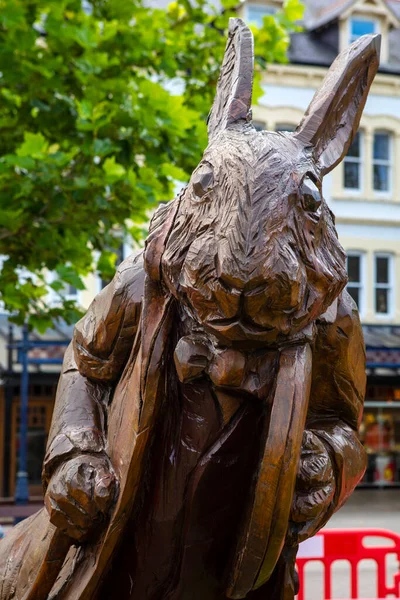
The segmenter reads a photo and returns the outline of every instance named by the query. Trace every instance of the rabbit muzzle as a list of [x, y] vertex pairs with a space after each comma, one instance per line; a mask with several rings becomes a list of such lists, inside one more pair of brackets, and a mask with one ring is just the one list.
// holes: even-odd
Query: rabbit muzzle
[[201, 323], [206, 330], [213, 334], [223, 343], [234, 343], [259, 342], [265, 345], [288, 342], [292, 339], [298, 339], [298, 335], [311, 321], [314, 314], [322, 311], [323, 299], [309, 293], [302, 279], [290, 279], [282, 277], [250, 289], [229, 288], [219, 280], [213, 283], [212, 289], [185, 286], [186, 304], [195, 320]]

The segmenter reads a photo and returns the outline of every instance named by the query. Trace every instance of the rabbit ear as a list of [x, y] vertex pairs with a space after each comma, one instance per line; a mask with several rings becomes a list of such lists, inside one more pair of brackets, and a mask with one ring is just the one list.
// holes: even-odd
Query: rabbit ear
[[216, 94], [212, 108], [208, 117], [208, 133], [210, 139], [219, 132], [240, 121], [246, 122], [250, 117], [250, 111], [252, 96], [252, 89], [254, 65], [254, 59], [253, 36], [250, 30], [241, 19], [231, 18], [229, 22], [229, 31], [227, 44], [218, 82]]
[[326, 76], [321, 87], [316, 93], [301, 122], [294, 135], [307, 147], [313, 147], [315, 157], [319, 164], [323, 175], [332, 170], [343, 158], [347, 152], [357, 131], [362, 113], [365, 105], [370, 87], [378, 69], [379, 62], [381, 35], [367, 35], [360, 38], [340, 54], [333, 63]]

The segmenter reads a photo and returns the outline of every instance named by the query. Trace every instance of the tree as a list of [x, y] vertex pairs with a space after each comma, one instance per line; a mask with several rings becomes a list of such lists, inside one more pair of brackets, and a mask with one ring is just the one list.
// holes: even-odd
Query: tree
[[[177, 0], [164, 10], [146, 6], [139, 0], [0, 0], [0, 254], [4, 256], [0, 277], [0, 298], [18, 323], [28, 320], [31, 326], [44, 329], [59, 317], [73, 323], [79, 315], [79, 308], [64, 296], [67, 284], [83, 289], [82, 277], [95, 268], [106, 278], [113, 273], [117, 247], [120, 242], [116, 226], [139, 241], [150, 211], [160, 202], [172, 198], [175, 180], [185, 181], [197, 163], [206, 144], [205, 117], [211, 104], [225, 43], [228, 18], [233, 15], [237, 0], [222, 0], [222, 10], [213, 8], [204, 0]], [[255, 32], [258, 63], [264, 69], [266, 61], [285, 61], [290, 32], [303, 12], [298, 0], [288, 0], [277, 16], [265, 18], [263, 28]], [[49, 289], [60, 296], [57, 306], [47, 303]], [[50, 282], [48, 272], [55, 274]]]

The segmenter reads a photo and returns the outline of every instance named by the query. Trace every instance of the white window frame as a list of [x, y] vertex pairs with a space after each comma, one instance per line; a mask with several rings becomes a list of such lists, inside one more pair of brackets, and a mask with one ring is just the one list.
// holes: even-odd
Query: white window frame
[[[394, 312], [394, 297], [395, 275], [395, 266], [394, 255], [389, 252], [375, 252], [373, 255], [373, 308], [376, 319], [389, 319], [393, 318]], [[377, 283], [377, 258], [388, 258], [388, 267], [389, 281], [387, 284]], [[388, 289], [388, 313], [378, 313], [376, 305], [376, 289]]]
[[360, 259], [360, 279], [359, 283], [355, 282], [348, 282], [347, 286], [359, 288], [359, 301], [358, 308], [359, 314], [361, 318], [365, 315], [366, 309], [366, 255], [364, 251], [354, 250], [346, 251], [346, 272], [347, 270], [347, 257], [356, 257]]
[[[373, 131], [372, 152], [372, 180], [371, 185], [375, 196], [385, 198], [392, 195], [393, 191], [393, 157], [394, 153], [393, 132], [383, 129], [377, 129]], [[374, 150], [375, 134], [386, 134], [389, 138], [389, 160], [377, 159], [374, 158]], [[375, 164], [380, 165], [387, 166], [389, 170], [389, 178], [388, 176], [389, 189], [386, 191], [375, 190], [374, 185], [374, 168]]]
[[81, 290], [76, 289], [76, 293], [74, 294], [65, 294], [65, 298], [68, 300], [73, 300], [79, 303], [80, 299], [80, 292]]
[[[359, 145], [360, 149], [360, 156], [357, 158], [353, 157], [345, 156], [343, 162], [343, 181], [342, 183], [345, 194], [358, 195], [364, 192], [365, 183], [364, 185], [365, 167], [365, 135], [363, 130], [358, 130], [359, 137], [360, 143]], [[359, 165], [359, 188], [349, 188], [345, 187], [345, 163], [347, 162], [355, 163]]]
[[273, 16], [277, 12], [277, 8], [275, 6], [261, 3], [251, 2], [246, 2], [244, 8], [244, 20], [250, 25], [254, 25], [259, 28], [258, 22], [252, 21], [249, 16], [249, 9], [253, 8], [258, 10], [263, 9], [266, 11], [264, 16]]
[[352, 27], [352, 21], [354, 20], [366, 22], [370, 22], [374, 23], [374, 34], [380, 34], [380, 21], [374, 17], [365, 15], [364, 16], [360, 15], [351, 15], [348, 20], [348, 35], [347, 37], [349, 45], [355, 41], [358, 37], [353, 40]]

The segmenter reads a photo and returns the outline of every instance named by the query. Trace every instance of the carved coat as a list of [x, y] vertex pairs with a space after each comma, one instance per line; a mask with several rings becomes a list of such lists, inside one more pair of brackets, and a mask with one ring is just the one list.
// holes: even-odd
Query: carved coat
[[[173, 201], [154, 218], [145, 256], [147, 275], [144, 269], [142, 252], [127, 259], [119, 268], [114, 280], [93, 302], [87, 314], [76, 326], [73, 343], [65, 357], [44, 467], [45, 486], [58, 464], [77, 454], [108, 452], [119, 480], [119, 495], [108, 525], [96, 543], [78, 548], [72, 545], [65, 560], [65, 554], [71, 542], [50, 523], [45, 509], [20, 524], [4, 540], [0, 549], [0, 600], [38, 600], [48, 598], [75, 600], [102, 598], [101, 585], [133, 515], [140, 515], [141, 485], [149, 456], [150, 442], [157, 443], [161, 415], [175, 402], [171, 394], [178, 377], [173, 362], [174, 340], [173, 331], [177, 329], [179, 316], [176, 302], [159, 281], [159, 266], [165, 239], [175, 209]], [[362, 332], [357, 313], [349, 295], [343, 291], [335, 308], [318, 321], [318, 332], [313, 347], [312, 385], [306, 427], [316, 433], [326, 446], [335, 465], [336, 493], [328, 514], [308, 529], [302, 537], [311, 536], [348, 497], [364, 473], [365, 456], [356, 435], [362, 412], [365, 378]], [[170, 585], [167, 593], [154, 591], [148, 598], [195, 599], [203, 597], [177, 591]], [[276, 598], [285, 598], [283, 580], [287, 575], [277, 564], [278, 581], [273, 577]], [[172, 563], [179, 562], [185, 542], [185, 531], [177, 543]], [[273, 598], [267, 592], [268, 584], [245, 597], [254, 598]], [[214, 599], [223, 599], [224, 573]], [[159, 577], [166, 565], [153, 565], [154, 578]], [[226, 503], [223, 485], [214, 491]], [[252, 462], [252, 478], [257, 471], [257, 461]], [[224, 445], [221, 433], [219, 445]]]

